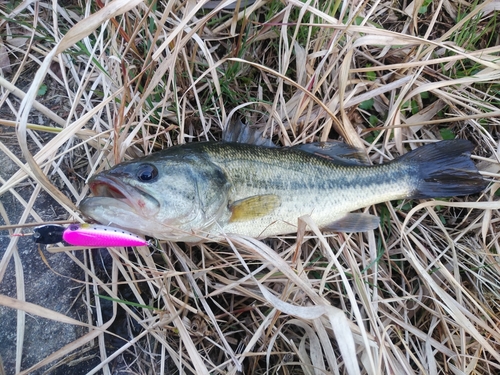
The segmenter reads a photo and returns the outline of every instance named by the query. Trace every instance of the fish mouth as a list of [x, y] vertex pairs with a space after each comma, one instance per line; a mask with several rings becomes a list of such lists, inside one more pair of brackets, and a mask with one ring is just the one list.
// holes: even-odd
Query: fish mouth
[[89, 182], [90, 189], [95, 197], [111, 198], [117, 200], [122, 204], [124, 203], [132, 209], [138, 214], [145, 215], [154, 215], [160, 210], [160, 202], [150, 194], [139, 188], [123, 182], [121, 179], [127, 177], [123, 176], [104, 176], [98, 175]]

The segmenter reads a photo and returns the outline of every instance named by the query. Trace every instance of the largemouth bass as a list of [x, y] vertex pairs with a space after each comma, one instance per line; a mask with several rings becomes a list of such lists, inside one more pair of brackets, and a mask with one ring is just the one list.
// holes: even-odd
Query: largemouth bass
[[446, 197], [473, 194], [483, 190], [487, 183], [480, 175], [470, 157], [473, 145], [465, 140], [450, 140], [424, 145], [388, 163], [377, 165], [365, 165], [353, 156], [356, 151], [341, 143], [315, 143], [286, 148], [275, 148], [245, 144], [222, 142], [202, 142], [175, 146], [136, 160], [121, 163], [91, 179], [89, 185], [94, 196], [83, 200], [79, 208], [85, 215], [103, 224], [117, 226], [130, 231], [165, 240], [195, 242], [202, 240], [217, 240], [231, 234], [260, 238], [296, 232], [298, 217], [308, 214], [320, 228], [331, 231], [366, 231], [378, 227], [379, 219], [374, 215], [350, 213], [360, 208], [386, 201], [408, 198]]

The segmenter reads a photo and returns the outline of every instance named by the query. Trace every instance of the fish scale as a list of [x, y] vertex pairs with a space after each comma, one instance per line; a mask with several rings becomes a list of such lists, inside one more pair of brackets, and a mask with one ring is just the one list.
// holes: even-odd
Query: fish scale
[[[280, 165], [281, 172], [270, 175], [265, 172], [258, 181], [253, 181], [253, 190], [245, 190], [245, 182], [234, 178], [230, 180], [238, 194], [234, 196], [233, 201], [241, 199], [248, 195], [274, 194], [286, 197], [278, 208], [268, 215], [257, 220], [253, 228], [249, 228], [249, 222], [228, 223], [224, 228], [227, 233], [242, 233], [254, 237], [266, 237], [284, 233], [296, 231], [298, 213], [310, 215], [319, 227], [325, 227], [353, 210], [383, 201], [406, 198], [410, 195], [412, 186], [411, 175], [407, 171], [410, 167], [402, 168], [392, 164], [388, 164], [371, 167], [356, 167], [356, 174], [350, 168], [339, 166], [313, 158], [308, 158], [309, 155], [292, 155], [288, 153], [275, 158], [284, 163], [296, 162], [298, 157], [304, 168], [308, 168], [308, 173], [296, 172], [303, 178], [299, 179], [292, 176], [286, 176], [288, 164]], [[232, 167], [234, 163], [229, 157], [219, 160], [212, 155], [217, 164], [222, 165], [228, 176], [236, 175]], [[291, 177], [286, 186], [282, 185], [284, 177]], [[276, 178], [282, 179], [276, 182]]]
[[393, 161], [378, 165], [367, 165], [359, 160], [360, 151], [340, 143], [316, 143], [286, 148], [278, 148], [227, 142], [202, 142], [175, 146], [142, 158], [120, 164], [94, 177], [89, 183], [94, 196], [85, 199], [80, 207], [83, 213], [95, 220], [153, 237], [175, 241], [221, 240], [227, 235], [244, 235], [259, 238], [296, 232], [298, 217], [308, 214], [323, 230], [346, 231], [365, 231], [375, 229], [380, 220], [372, 215], [350, 212], [376, 203], [405, 198], [445, 197], [478, 193], [488, 184], [480, 175], [470, 157], [473, 145], [465, 140], [452, 140], [429, 144], [414, 150]]

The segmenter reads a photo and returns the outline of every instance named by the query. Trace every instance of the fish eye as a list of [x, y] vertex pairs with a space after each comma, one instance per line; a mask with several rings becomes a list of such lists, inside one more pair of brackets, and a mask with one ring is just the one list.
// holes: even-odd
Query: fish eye
[[152, 165], [148, 164], [144, 164], [138, 169], [137, 176], [138, 179], [143, 182], [148, 182], [152, 181], [157, 177], [158, 173], [158, 171], [156, 167]]

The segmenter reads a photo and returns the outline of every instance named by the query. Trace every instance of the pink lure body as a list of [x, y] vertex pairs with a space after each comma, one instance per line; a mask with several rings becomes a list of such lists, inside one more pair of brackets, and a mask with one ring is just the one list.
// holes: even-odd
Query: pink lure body
[[63, 240], [74, 246], [103, 247], [111, 247], [116, 246], [120, 247], [135, 246], [147, 246], [149, 242], [139, 236], [124, 230], [107, 226], [94, 224], [71, 224], [63, 231]]

